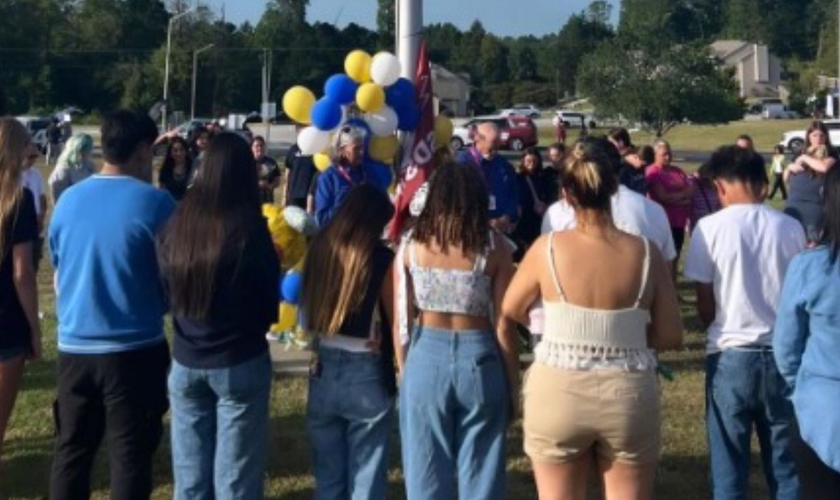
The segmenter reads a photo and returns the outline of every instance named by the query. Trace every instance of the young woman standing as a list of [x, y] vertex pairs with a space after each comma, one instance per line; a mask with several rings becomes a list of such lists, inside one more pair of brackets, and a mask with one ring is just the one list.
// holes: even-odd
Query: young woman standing
[[[26, 359], [39, 357], [41, 347], [41, 334], [38, 316], [38, 295], [33, 260], [33, 245], [37, 242], [39, 235], [34, 198], [29, 190], [21, 187], [21, 177], [23, 166], [28, 156], [37, 152], [26, 129], [13, 117], [0, 118], [0, 333], [0, 427], [0, 456], [7, 425], [19, 390]], [[4, 483], [0, 472], [0, 487]]]
[[175, 200], [179, 201], [183, 199], [192, 181], [193, 171], [191, 158], [187, 141], [179, 136], [171, 138], [167, 149], [165, 158], [160, 170], [158, 178], [158, 182], [159, 186], [169, 192]]
[[512, 324], [497, 322], [503, 295], [512, 274], [510, 249], [502, 237], [491, 231], [488, 216], [489, 194], [479, 171], [469, 166], [450, 163], [438, 167], [431, 176], [426, 203], [411, 232], [404, 238], [395, 266], [399, 287], [395, 328], [398, 365], [403, 375], [400, 396], [400, 411], [404, 469], [408, 500], [428, 499], [477, 498], [488, 500], [507, 498], [505, 467], [505, 431], [517, 398], [518, 372], [517, 334]]
[[543, 298], [545, 321], [542, 341], [535, 349], [535, 358], [523, 390], [525, 451], [532, 461], [540, 499], [585, 499], [589, 472], [595, 458], [604, 480], [607, 499], [651, 499], [660, 443], [660, 406], [654, 349], [677, 348], [682, 341], [682, 326], [675, 291], [667, 266], [659, 251], [645, 239], [618, 230], [612, 221], [610, 199], [619, 186], [609, 158], [593, 146], [578, 142], [568, 159], [562, 186], [565, 199], [575, 208], [576, 229], [544, 235], [534, 244], [519, 267], [505, 295], [501, 320], [507, 322], [528, 323], [528, 308], [538, 299]]
[[371, 184], [363, 184], [352, 189], [328, 224], [315, 238], [309, 247], [304, 265], [301, 304], [303, 326], [315, 337], [316, 353], [311, 366], [306, 423], [313, 450], [313, 468], [316, 484], [314, 499], [319, 500], [346, 498], [386, 498], [388, 452], [396, 389], [390, 324], [393, 302], [391, 270], [393, 252], [384, 245], [381, 236], [394, 211], [387, 194]]
[[279, 262], [265, 221], [262, 217], [255, 164], [247, 143], [233, 133], [221, 133], [210, 142], [204, 161], [204, 169], [162, 234], [159, 243], [160, 263], [175, 319], [172, 367], [168, 382], [172, 424], [171, 433], [176, 499], [209, 498], [262, 498], [268, 439], [268, 407], [272, 373], [265, 333], [277, 317]]

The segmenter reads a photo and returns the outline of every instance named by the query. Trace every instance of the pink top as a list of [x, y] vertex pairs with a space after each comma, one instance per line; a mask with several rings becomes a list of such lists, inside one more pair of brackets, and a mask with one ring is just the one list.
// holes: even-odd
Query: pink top
[[690, 181], [688, 176], [679, 167], [672, 165], [661, 167], [656, 165], [652, 165], [646, 169], [646, 180], [650, 188], [649, 193], [650, 197], [662, 205], [668, 217], [669, 223], [672, 228], [685, 228], [691, 213], [691, 204], [685, 204], [681, 205], [665, 202], [656, 198], [654, 187], [658, 185], [662, 186], [666, 193], [674, 193], [679, 192], [690, 186]]

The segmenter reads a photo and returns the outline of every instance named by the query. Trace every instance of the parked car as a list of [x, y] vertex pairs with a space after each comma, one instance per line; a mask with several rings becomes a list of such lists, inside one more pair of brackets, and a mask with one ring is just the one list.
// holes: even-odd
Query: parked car
[[762, 117], [765, 119], [793, 119], [798, 118], [798, 113], [789, 109], [787, 106], [781, 103], [765, 103], [762, 107]]
[[541, 116], [541, 112], [537, 106], [532, 104], [516, 104], [512, 107], [501, 111], [499, 116], [525, 116], [533, 119]]
[[529, 117], [492, 115], [488, 116], [476, 117], [467, 122], [461, 127], [456, 127], [453, 132], [453, 136], [449, 143], [453, 150], [457, 150], [474, 142], [473, 135], [478, 124], [486, 122], [495, 123], [500, 132], [500, 149], [519, 151], [538, 144], [538, 135], [536, 125]]
[[180, 136], [185, 139], [188, 139], [194, 131], [202, 127], [206, 128], [213, 120], [208, 118], [196, 118], [191, 120], [186, 121], [176, 127]]
[[580, 112], [568, 110], [557, 110], [555, 118], [563, 121], [564, 126], [567, 128], [575, 127], [576, 128], [583, 128], [584, 124], [587, 128], [592, 129], [597, 128], [597, 121], [593, 116]]
[[[792, 152], [797, 152], [806, 144], [806, 130], [788, 131], [784, 133], [780, 142], [779, 145], [788, 149]], [[830, 140], [832, 144], [840, 144], [840, 119], [828, 119], [823, 121], [829, 132]]]

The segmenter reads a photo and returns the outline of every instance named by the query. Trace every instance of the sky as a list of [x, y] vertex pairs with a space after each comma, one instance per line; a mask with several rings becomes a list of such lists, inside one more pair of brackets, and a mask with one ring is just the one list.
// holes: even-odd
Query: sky
[[[550, 33], [556, 33], [570, 16], [585, 9], [591, 0], [424, 0], [424, 24], [450, 22], [464, 30], [477, 18], [488, 32], [501, 36], [517, 36], [530, 34], [538, 37]], [[352, 22], [375, 30], [377, 0], [310, 0], [308, 11], [308, 20], [335, 23], [341, 28]], [[227, 20], [238, 24], [246, 20], [256, 25], [265, 8], [266, 0], [199, 0], [202, 4], [209, 5], [219, 13], [224, 3]], [[618, 0], [612, 0], [614, 21], [617, 17]]]

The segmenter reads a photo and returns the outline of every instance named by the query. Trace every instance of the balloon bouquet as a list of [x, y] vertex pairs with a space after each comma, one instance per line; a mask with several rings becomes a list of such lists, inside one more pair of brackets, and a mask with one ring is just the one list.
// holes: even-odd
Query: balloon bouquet
[[[318, 100], [312, 91], [303, 86], [294, 86], [286, 91], [282, 100], [282, 107], [287, 116], [298, 124], [307, 126], [298, 133], [297, 143], [303, 155], [313, 155], [313, 161], [319, 172], [328, 169], [332, 164], [328, 149], [333, 135], [344, 126], [355, 126], [365, 131], [365, 164], [380, 167], [375, 170], [388, 178], [384, 185], [390, 184], [393, 177], [391, 167], [400, 147], [397, 132], [411, 132], [417, 128], [421, 117], [415, 94], [415, 86], [410, 80], [400, 77], [401, 65], [394, 53], [380, 52], [372, 56], [361, 50], [354, 50], [347, 55], [344, 62], [345, 73], [338, 73], [329, 77], [324, 84], [324, 95]], [[281, 279], [280, 287], [281, 299], [278, 322], [271, 328], [274, 337], [299, 346], [306, 345], [307, 339], [299, 325], [297, 308], [302, 280], [301, 275], [307, 228], [311, 223], [298, 220], [300, 215], [287, 208], [281, 212], [269, 207], [266, 214], [275, 243], [283, 252], [283, 269], [289, 269]], [[442, 115], [435, 119], [435, 138], [439, 144], [448, 146], [452, 131], [452, 122]], [[299, 248], [303, 240], [303, 252], [288, 251], [289, 246]], [[289, 214], [296, 222], [288, 222]]]

